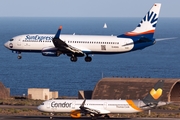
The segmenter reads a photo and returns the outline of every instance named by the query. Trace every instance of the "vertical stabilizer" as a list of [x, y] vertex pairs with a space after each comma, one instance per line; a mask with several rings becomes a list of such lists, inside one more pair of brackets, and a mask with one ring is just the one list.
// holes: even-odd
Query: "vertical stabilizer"
[[152, 7], [144, 17], [138, 25], [133, 31], [125, 33], [125, 34], [117, 36], [120, 37], [131, 37], [136, 36], [149, 38], [149, 39], [153, 38], [153, 37], [155, 30], [157, 22], [158, 19], [161, 6], [161, 3], [155, 3]]
[[143, 102], [146, 104], [158, 104], [158, 103], [160, 100], [163, 92], [164, 80], [159, 80], [151, 90], [147, 96], [143, 99]]

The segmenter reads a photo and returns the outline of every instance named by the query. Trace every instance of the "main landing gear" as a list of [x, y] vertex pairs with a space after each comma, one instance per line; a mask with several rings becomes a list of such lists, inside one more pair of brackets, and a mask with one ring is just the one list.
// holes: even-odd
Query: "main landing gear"
[[96, 120], [98, 117], [98, 115], [91, 113], [90, 112], [91, 120]]
[[[100, 116], [102, 115], [90, 114], [91, 118], [91, 120], [95, 120]], [[107, 114], [105, 114], [104, 117], [104, 119], [109, 119], [111, 117]]]
[[72, 62], [76, 62], [77, 61], [77, 57], [73, 55], [70, 57], [70, 59]]
[[109, 119], [110, 117], [107, 113], [104, 117], [105, 119]]
[[[72, 62], [76, 62], [77, 60], [77, 56], [73, 55], [70, 57], [70, 59]], [[92, 60], [92, 58], [87, 55], [84, 60], [87, 62], [91, 62]]]
[[86, 62], [91, 62], [92, 60], [92, 58], [88, 56], [86, 56], [85, 59]]

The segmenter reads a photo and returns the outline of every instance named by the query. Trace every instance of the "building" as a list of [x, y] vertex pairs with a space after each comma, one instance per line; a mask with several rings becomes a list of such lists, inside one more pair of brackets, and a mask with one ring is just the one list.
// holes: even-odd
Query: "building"
[[91, 99], [92, 96], [92, 92], [94, 91], [90, 90], [84, 90], [86, 91], [81, 90], [79, 91], [78, 92], [78, 99]]
[[179, 102], [180, 100], [180, 79], [166, 78], [102, 78], [96, 85], [93, 91], [91, 99], [142, 99], [147, 95], [154, 85], [158, 80], [165, 80], [163, 91], [162, 101], [172, 101]]
[[6, 99], [10, 97], [10, 89], [5, 87], [1, 81], [0, 84], [0, 99]]
[[42, 100], [47, 100], [55, 98], [58, 98], [58, 91], [50, 91], [49, 88], [29, 88], [28, 91], [28, 97], [29, 99]]

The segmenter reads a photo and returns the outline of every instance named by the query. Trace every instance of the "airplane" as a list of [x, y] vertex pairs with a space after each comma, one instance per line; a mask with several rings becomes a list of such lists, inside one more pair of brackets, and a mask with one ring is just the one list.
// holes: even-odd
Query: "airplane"
[[37, 108], [38, 110], [43, 112], [47, 112], [51, 113], [52, 116], [50, 117], [52, 120], [53, 113], [66, 112], [66, 113], [69, 112], [71, 117], [74, 118], [79, 118], [82, 116], [90, 115], [92, 119], [96, 119], [101, 116], [105, 117], [106, 118], [110, 118], [108, 114], [121, 113], [135, 113], [140, 112], [152, 109], [161, 106], [163, 106], [171, 103], [168, 102], [164, 102], [160, 101], [161, 97], [163, 92], [164, 80], [159, 80], [154, 86], [151, 90], [145, 97], [144, 99], [140, 100], [120, 100], [122, 99], [116, 100], [106, 100], [98, 99], [94, 100], [90, 99], [91, 100], [75, 99], [54, 99], [45, 101], [40, 105]]
[[145, 16], [143, 18], [136, 28], [133, 31], [122, 34], [117, 36], [113, 36], [87, 35], [72, 35], [60, 34], [61, 32], [62, 26], [60, 26], [56, 34], [55, 35], [51, 34], [28, 34], [16, 36], [14, 37], [4, 44], [5, 47], [14, 52], [18, 54], [18, 59], [22, 59], [21, 52], [35, 52], [40, 53], [44, 56], [58, 57], [62, 54], [69, 56], [72, 62], [76, 62], [77, 61], [77, 57], [81, 57], [86, 56], [85, 59], [86, 62], [90, 62], [92, 61], [92, 57], [88, 55], [99, 54], [117, 54], [129, 52], [137, 50], [141, 50], [147, 47], [152, 45], [156, 42], [155, 38], [153, 38], [155, 31], [161, 6], [161, 3], [155, 3]]

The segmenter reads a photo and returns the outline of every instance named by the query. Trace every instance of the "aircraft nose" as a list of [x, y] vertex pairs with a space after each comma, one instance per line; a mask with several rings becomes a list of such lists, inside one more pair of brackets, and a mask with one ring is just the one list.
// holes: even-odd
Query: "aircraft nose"
[[40, 110], [40, 105], [36, 108], [39, 110]]
[[36, 108], [40, 111], [42, 111], [42, 106], [40, 105]]
[[9, 48], [8, 42], [7, 42], [3, 45], [7, 48]]

